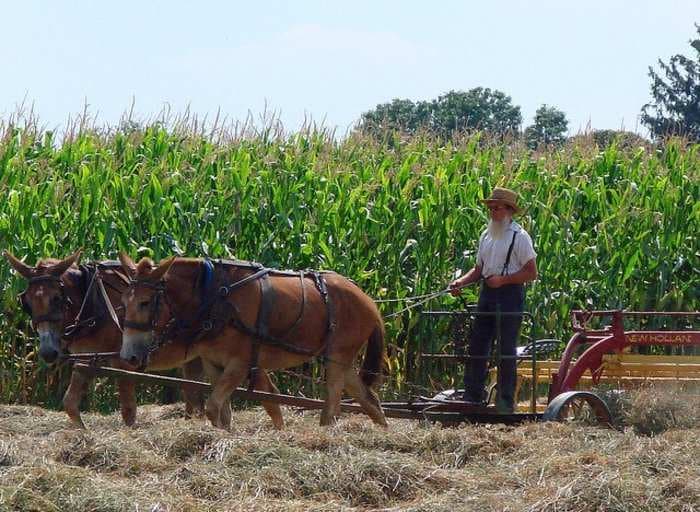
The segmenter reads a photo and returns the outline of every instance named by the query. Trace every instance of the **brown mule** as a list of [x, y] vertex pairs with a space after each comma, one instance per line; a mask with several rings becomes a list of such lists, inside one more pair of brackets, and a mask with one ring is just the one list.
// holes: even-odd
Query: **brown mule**
[[[213, 425], [229, 429], [229, 420], [221, 414], [222, 407], [229, 402], [232, 391], [258, 369], [275, 370], [297, 366], [316, 356], [325, 356], [327, 395], [321, 417], [321, 425], [331, 424], [339, 415], [341, 395], [345, 388], [375, 423], [386, 426], [386, 420], [373, 385], [379, 382], [385, 358], [383, 320], [374, 302], [348, 279], [331, 272], [278, 272], [253, 263], [236, 261], [214, 261], [215, 284], [209, 294], [201, 294], [201, 277], [204, 260], [177, 258], [162, 261], [156, 268], [149, 259], [143, 259], [136, 265], [126, 254], [120, 254], [123, 268], [133, 281], [123, 295], [125, 319], [121, 357], [133, 365], [143, 367], [153, 359], [166, 358], [172, 365], [201, 356], [206, 371], [213, 372], [216, 382], [206, 405], [206, 412]], [[365, 342], [367, 349], [360, 375], [352, 365]], [[179, 335], [182, 325], [188, 326], [187, 336]]]
[[[128, 280], [121, 272], [121, 265], [117, 262], [104, 262], [79, 266], [80, 250], [64, 260], [48, 259], [40, 260], [34, 268], [25, 264], [6, 250], [4, 255], [13, 268], [28, 281], [28, 287], [20, 296], [23, 309], [31, 316], [33, 325], [39, 335], [39, 356], [50, 364], [69, 354], [104, 352], [119, 352], [121, 345], [121, 332], [118, 318], [111, 318], [105, 305], [105, 294], [113, 308], [119, 305], [122, 291], [128, 286]], [[79, 409], [80, 402], [87, 390], [90, 380], [81, 373], [73, 371], [63, 400], [64, 408], [71, 422], [77, 426], [84, 428]], [[120, 380], [118, 386], [121, 415], [126, 425], [131, 425], [135, 422], [136, 408], [135, 386], [132, 381]], [[186, 416], [203, 415], [203, 398], [200, 393], [185, 389]], [[200, 379], [203, 372], [201, 361], [196, 359], [183, 366], [184, 376], [189, 379]], [[109, 366], [119, 368], [128, 368], [118, 356], [108, 359]], [[103, 281], [100, 286], [93, 277]]]

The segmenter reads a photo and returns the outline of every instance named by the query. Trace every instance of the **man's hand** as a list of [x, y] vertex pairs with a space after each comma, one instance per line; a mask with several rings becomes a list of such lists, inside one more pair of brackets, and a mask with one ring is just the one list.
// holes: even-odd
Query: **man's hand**
[[465, 286], [461, 283], [460, 279], [456, 279], [458, 280], [455, 280], [449, 284], [450, 294], [453, 296], [457, 296], [461, 294], [461, 289]]
[[478, 282], [481, 276], [481, 268], [478, 266], [474, 266], [471, 270], [461, 277], [452, 281], [449, 285], [451, 295], [456, 296], [460, 295], [461, 289], [473, 283]]
[[485, 280], [486, 284], [489, 288], [498, 288], [502, 286], [507, 283], [507, 276], [494, 275], [489, 277]]

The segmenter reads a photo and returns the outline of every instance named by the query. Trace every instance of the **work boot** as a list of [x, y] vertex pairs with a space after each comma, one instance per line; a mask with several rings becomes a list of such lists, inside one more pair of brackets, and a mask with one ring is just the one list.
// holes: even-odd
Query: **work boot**
[[479, 406], [486, 406], [487, 402], [486, 398], [482, 397], [482, 398], [472, 396], [471, 394], [465, 393], [461, 399], [464, 402], [470, 405]]
[[469, 386], [465, 386], [462, 395], [461, 400], [472, 403], [482, 405], [486, 405], [488, 399], [488, 395], [487, 391], [483, 387], [479, 390], [470, 389]]
[[496, 402], [496, 409], [498, 413], [505, 414], [512, 414], [514, 411], [514, 403], [501, 399]]

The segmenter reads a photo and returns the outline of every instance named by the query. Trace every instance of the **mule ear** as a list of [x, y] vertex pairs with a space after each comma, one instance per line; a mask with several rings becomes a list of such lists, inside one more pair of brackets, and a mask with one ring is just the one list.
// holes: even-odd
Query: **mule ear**
[[60, 276], [68, 270], [73, 264], [78, 262], [82, 253], [82, 249], [78, 249], [74, 254], [47, 269], [48, 273], [55, 276]]
[[124, 270], [132, 280], [136, 272], [136, 266], [133, 261], [126, 252], [120, 252], [118, 256]]
[[2, 252], [3, 254], [10, 264], [19, 274], [25, 278], [29, 279], [33, 275], [34, 271], [33, 267], [27, 265], [14, 256], [13, 254], [6, 250]]
[[161, 261], [156, 269], [148, 276], [148, 280], [152, 282], [156, 282], [162, 279], [164, 275], [168, 272], [171, 266], [176, 260], [177, 256], [173, 256], [166, 260]]

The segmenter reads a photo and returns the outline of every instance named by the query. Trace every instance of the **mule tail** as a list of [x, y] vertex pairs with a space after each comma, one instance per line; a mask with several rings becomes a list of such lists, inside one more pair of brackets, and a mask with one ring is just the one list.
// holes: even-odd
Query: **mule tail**
[[385, 334], [383, 326], [380, 325], [375, 328], [369, 337], [362, 367], [360, 371], [360, 376], [363, 383], [369, 387], [373, 387], [376, 384], [380, 384], [383, 372], [388, 363], [385, 348], [384, 338]]

